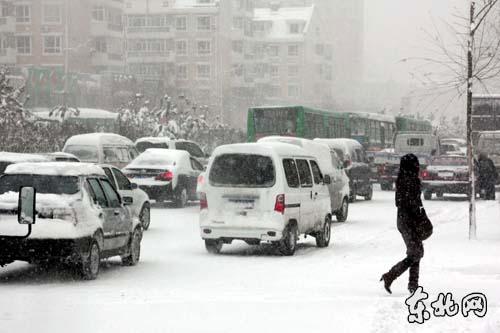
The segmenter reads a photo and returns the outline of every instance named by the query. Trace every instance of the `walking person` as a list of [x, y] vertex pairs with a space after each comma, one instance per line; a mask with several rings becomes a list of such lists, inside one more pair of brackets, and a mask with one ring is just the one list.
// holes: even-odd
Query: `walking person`
[[408, 289], [411, 294], [418, 288], [420, 261], [424, 254], [424, 250], [422, 241], [417, 230], [418, 221], [423, 207], [421, 199], [421, 183], [419, 177], [420, 164], [417, 157], [411, 153], [401, 158], [399, 175], [396, 181], [396, 186], [395, 203], [398, 209], [397, 216], [397, 227], [403, 238], [406, 248], [406, 258], [401, 261], [391, 268], [387, 273], [383, 274], [380, 280], [384, 282], [384, 288], [388, 293], [392, 293], [391, 288], [391, 283], [409, 269], [409, 278]]
[[485, 152], [480, 152], [477, 164], [478, 170], [478, 182], [480, 194], [481, 198], [488, 200], [495, 200], [496, 196], [495, 191], [495, 186], [498, 178], [498, 174], [495, 166], [493, 162]]

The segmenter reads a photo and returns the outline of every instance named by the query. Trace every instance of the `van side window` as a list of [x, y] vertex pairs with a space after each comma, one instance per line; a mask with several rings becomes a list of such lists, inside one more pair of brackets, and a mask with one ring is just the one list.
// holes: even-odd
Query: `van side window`
[[314, 183], [318, 185], [323, 183], [323, 176], [318, 165], [315, 161], [311, 160], [310, 159], [310, 163], [313, 175], [314, 181]]
[[298, 188], [300, 184], [299, 179], [299, 175], [297, 169], [296, 162], [292, 159], [284, 159], [283, 161], [283, 165], [287, 182], [288, 186], [291, 188]]
[[203, 171], [203, 167], [198, 161], [191, 157], [190, 160], [192, 169], [195, 170], [199, 171]]
[[311, 187], [313, 186], [313, 182], [310, 169], [309, 164], [306, 160], [296, 160], [297, 166], [298, 168], [299, 176], [301, 187]]
[[104, 158], [104, 162], [109, 163], [118, 162], [120, 161], [119, 154], [120, 156], [120, 152], [118, 149], [111, 147], [105, 147], [103, 148]]

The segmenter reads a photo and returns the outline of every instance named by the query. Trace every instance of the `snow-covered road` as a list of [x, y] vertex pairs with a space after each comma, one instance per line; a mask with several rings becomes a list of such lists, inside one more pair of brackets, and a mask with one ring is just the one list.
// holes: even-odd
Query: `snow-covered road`
[[141, 263], [135, 267], [122, 267], [117, 259], [103, 262], [98, 280], [89, 282], [75, 280], [71, 274], [52, 269], [47, 271], [33, 265], [18, 263], [0, 269], [0, 332], [273, 332], [385, 332], [424, 331], [437, 332], [500, 332], [500, 205], [496, 202], [478, 202], [478, 241], [468, 241], [467, 202], [453, 198], [424, 203], [435, 226], [435, 234], [425, 245], [425, 256], [421, 265], [421, 283], [430, 296], [427, 306], [442, 292], [451, 292], [458, 303], [469, 293], [482, 291], [488, 298], [488, 312], [485, 318], [456, 316], [451, 318], [433, 317], [423, 325], [407, 324], [408, 311], [405, 305], [407, 274], [393, 284], [393, 295], [386, 294], [378, 280], [383, 272], [404, 257], [404, 244], [395, 226], [396, 211], [393, 202], [393, 193], [377, 191], [372, 202], [358, 202], [351, 206], [349, 222], [334, 225], [332, 245], [325, 249], [317, 249], [313, 238], [302, 240], [295, 257], [280, 257], [270, 245], [252, 247], [242, 243], [225, 246], [221, 255], [208, 255], [198, 233], [197, 206], [181, 210], [157, 206], [153, 211], [151, 228], [144, 236]]

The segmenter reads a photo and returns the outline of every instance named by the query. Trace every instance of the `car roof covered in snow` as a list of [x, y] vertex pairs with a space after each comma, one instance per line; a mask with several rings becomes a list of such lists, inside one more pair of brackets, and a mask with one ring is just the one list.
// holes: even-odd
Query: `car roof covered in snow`
[[89, 134], [84, 134], [72, 136], [66, 141], [65, 146], [76, 145], [89, 145], [93, 146], [102, 145], [118, 145], [133, 146], [134, 144], [131, 140], [125, 137], [112, 133], [87, 133]]
[[46, 157], [42, 155], [34, 154], [15, 153], [9, 152], [0, 152], [0, 161], [3, 162], [15, 163], [30, 162], [40, 162], [49, 161], [49, 158]]
[[23, 174], [40, 175], [63, 176], [76, 176], [105, 175], [104, 171], [98, 166], [94, 164], [86, 163], [64, 162], [46, 162], [42, 163], [22, 163], [12, 164], [7, 167], [4, 174]]
[[160, 143], [179, 142], [184, 142], [195, 143], [196, 145], [196, 142], [188, 140], [180, 139], [172, 139], [168, 137], [144, 137], [136, 140], [135, 143], [136, 144], [143, 142], [156, 143]]
[[313, 140], [313, 141], [326, 144], [330, 147], [337, 148], [341, 149], [345, 151], [349, 149], [357, 149], [362, 148], [362, 145], [357, 140], [344, 138], [332, 139], [317, 138]]
[[256, 143], [246, 143], [225, 145], [217, 147], [213, 152], [213, 156], [225, 154], [252, 154], [268, 156], [294, 156], [311, 158], [313, 156], [305, 150], [299, 146], [287, 143], [275, 142], [260, 142]]

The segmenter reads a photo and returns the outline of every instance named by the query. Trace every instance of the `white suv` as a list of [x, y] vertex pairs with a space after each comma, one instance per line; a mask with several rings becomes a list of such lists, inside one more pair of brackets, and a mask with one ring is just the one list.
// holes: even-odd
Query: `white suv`
[[331, 232], [330, 198], [327, 185], [331, 181], [328, 176], [323, 177], [317, 159], [301, 148], [293, 145], [281, 143], [254, 143], [252, 144], [237, 144], [218, 147], [214, 152], [208, 166], [203, 187], [203, 191], [200, 195], [200, 232], [208, 251], [212, 253], [219, 253], [224, 243], [230, 243], [234, 240], [243, 240], [250, 244], [258, 245], [262, 241], [269, 241], [276, 245], [283, 255], [294, 255], [299, 235], [303, 234], [315, 236], [318, 247], [325, 247], [329, 245]]

